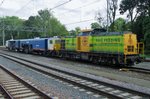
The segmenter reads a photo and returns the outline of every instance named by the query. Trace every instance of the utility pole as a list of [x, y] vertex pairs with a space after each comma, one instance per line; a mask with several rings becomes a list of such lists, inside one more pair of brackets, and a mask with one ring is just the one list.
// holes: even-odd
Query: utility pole
[[[3, 32], [2, 36], [3, 38], [3, 47], [5, 44], [5, 37], [4, 24], [4, 16], [2, 19], [3, 31], [1, 32]], [[3, 4], [5, 0], [1, 0], [3, 1], [0, 3], [0, 6], [2, 6], [2, 4]]]
[[108, 0], [106, 0], [107, 2], [107, 33], [108, 31], [108, 16], [109, 10], [108, 9], [109, 3], [108, 5]]
[[4, 17], [2, 18], [3, 28], [3, 47], [5, 44], [5, 36], [4, 23]]

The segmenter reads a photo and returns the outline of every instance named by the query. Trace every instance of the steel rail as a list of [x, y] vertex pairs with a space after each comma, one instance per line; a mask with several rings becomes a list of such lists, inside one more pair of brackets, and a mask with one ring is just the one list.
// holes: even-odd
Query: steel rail
[[131, 71], [139, 73], [148, 74], [150, 74], [150, 69], [143, 68], [137, 67], [126, 67], [124, 68], [120, 68], [120, 70], [125, 71]]
[[13, 99], [13, 98], [5, 88], [0, 84], [0, 90], [2, 95], [3, 93], [3, 97], [0, 98], [4, 98], [5, 99], [5, 98], [9, 99]]
[[[31, 90], [42, 98], [47, 99], [53, 99], [45, 93], [41, 91], [37, 88], [34, 86], [30, 84], [26, 81], [17, 75], [15, 74], [7, 68], [4, 66], [0, 64], [0, 68], [10, 75], [10, 76], [14, 78], [22, 84], [29, 89], [31, 89]], [[6, 89], [5, 88], [5, 92], [7, 92], [7, 96], [8, 95], [12, 98], [9, 99], [15, 99], [11, 97], [13, 97], [14, 96], [10, 94], [12, 93], [8, 93]], [[3, 87], [3, 89], [4, 89], [4, 88]]]

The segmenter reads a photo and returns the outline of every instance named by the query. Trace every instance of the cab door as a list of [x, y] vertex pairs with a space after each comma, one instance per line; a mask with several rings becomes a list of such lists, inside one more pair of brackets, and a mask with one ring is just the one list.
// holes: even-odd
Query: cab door
[[54, 42], [52, 38], [48, 39], [48, 50], [54, 50], [53, 45], [54, 47]]

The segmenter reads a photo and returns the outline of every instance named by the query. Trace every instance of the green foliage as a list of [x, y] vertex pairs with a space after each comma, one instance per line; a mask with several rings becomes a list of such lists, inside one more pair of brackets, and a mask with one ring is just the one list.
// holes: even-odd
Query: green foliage
[[129, 11], [129, 15], [131, 13], [132, 14], [134, 9], [137, 5], [137, 0], [122, 0], [120, 5], [120, 9], [119, 9], [121, 14], [123, 14], [127, 11]]
[[108, 11], [108, 15], [111, 26], [110, 25], [110, 30], [113, 31], [114, 31], [114, 27], [115, 29], [114, 24], [114, 23], [116, 16], [116, 12], [118, 8], [118, 3], [117, 5], [118, 1], [119, 0], [107, 0], [108, 4], [109, 4]]
[[148, 16], [149, 17], [145, 17], [143, 23], [143, 31], [145, 35], [144, 34], [144, 39], [146, 50], [147, 53], [150, 54], [150, 17]]
[[[127, 17], [130, 18], [131, 24], [131, 29], [133, 32], [133, 23], [137, 17], [138, 13], [139, 13], [136, 8], [137, 8], [138, 4], [138, 0], [122, 0], [120, 5], [120, 9], [118, 10], [120, 10], [120, 14], [124, 14], [125, 12], [129, 12], [128, 13]], [[136, 13], [134, 13], [134, 10], [136, 10]], [[134, 14], [135, 14], [135, 15], [134, 16]]]
[[69, 36], [74, 36], [78, 35], [81, 31], [81, 28], [80, 27], [76, 27], [75, 30], [73, 30], [69, 31]]
[[134, 30], [133, 28], [135, 34], [136, 32], [138, 40], [139, 41], [141, 42], [141, 41], [145, 43], [145, 52], [149, 54], [150, 54], [150, 38], [149, 40], [150, 36], [150, 17], [148, 16], [139, 16], [134, 23]]
[[38, 33], [38, 32], [30, 34], [31, 37], [34, 36], [48, 37], [53, 36], [63, 36], [67, 34], [68, 33], [64, 25], [61, 24], [60, 21], [58, 21], [48, 9], [44, 9], [46, 10], [42, 10], [38, 11], [38, 15], [37, 16], [33, 16], [29, 17], [29, 19], [25, 22], [25, 26], [35, 27], [43, 29], [43, 32], [42, 33]]
[[[14, 39], [18, 39], [20, 36], [20, 32], [22, 25], [23, 27], [23, 23], [24, 21], [23, 20], [18, 18], [19, 17], [13, 16], [11, 17], [8, 16], [1, 18], [0, 19], [1, 32], [0, 36], [2, 41], [2, 34], [3, 28], [5, 28], [4, 33], [5, 31], [5, 38], [6, 40], [14, 38]], [[11, 30], [12, 29], [14, 30]]]
[[106, 30], [107, 26], [107, 23], [104, 17], [102, 17], [101, 12], [96, 13], [96, 16], [95, 17], [98, 22], [98, 23], [100, 26], [100, 28], [105, 28]]
[[138, 41], [143, 41], [144, 38], [143, 25], [144, 16], [139, 16], [139, 18], [138, 16], [136, 20], [133, 24], [133, 32], [138, 35], [137, 36]]
[[75, 30], [71, 30], [70, 32], [69, 30], [69, 36], [76, 36], [76, 31]]
[[102, 28], [99, 23], [95, 22], [93, 23], [91, 23], [91, 28], [93, 29], [98, 28]]
[[[119, 18], [115, 20], [114, 23], [114, 31], [118, 32], [125, 31], [126, 31], [127, 27], [126, 29], [126, 22], [123, 18]], [[110, 28], [112, 25], [111, 23]]]
[[81, 28], [80, 27], [76, 27], [75, 30], [76, 35], [77, 35], [81, 32]]
[[34, 28], [33, 31], [34, 32], [23, 32], [21, 36], [21, 38], [30, 38], [39, 37], [40, 35], [40, 33], [35, 31], [39, 31], [38, 30], [40, 27], [41, 29], [39, 21], [40, 20], [38, 16], [30, 16], [29, 19], [24, 22], [24, 27], [31, 27], [31, 29]]
[[[0, 32], [1, 32], [0, 37], [1, 39], [0, 44], [2, 44], [2, 34], [3, 26], [5, 29], [5, 40], [12, 39], [12, 38], [15, 39], [29, 38], [38, 37], [42, 37], [59, 36], [63, 36], [68, 34], [68, 32], [65, 26], [60, 23], [60, 21], [55, 18], [51, 12], [47, 9], [43, 10], [38, 11], [38, 15], [36, 16], [30, 16], [28, 20], [23, 20], [15, 16], [9, 17], [10, 16], [3, 17], [5, 18], [0, 18], [0, 27], [1, 25]], [[28, 31], [22, 31], [26, 29], [30, 30]]]
[[[128, 29], [130, 29], [135, 33], [137, 34], [138, 41], [144, 41], [145, 45], [145, 46], [146, 51], [145, 52], [150, 54], [150, 38], [149, 40], [150, 36], [150, 0], [122, 0], [120, 5], [120, 9], [119, 9], [121, 14], [125, 14], [123, 13], [128, 12], [128, 16], [126, 17], [130, 17], [131, 21], [127, 23], [129, 24], [125, 26], [128, 26]], [[136, 12], [136, 13], [133, 12], [137, 11]]]
[[150, 16], [150, 0], [138, 0], [139, 4], [138, 2], [138, 8], [137, 9], [139, 13], [140, 11], [141, 15], [147, 16]]

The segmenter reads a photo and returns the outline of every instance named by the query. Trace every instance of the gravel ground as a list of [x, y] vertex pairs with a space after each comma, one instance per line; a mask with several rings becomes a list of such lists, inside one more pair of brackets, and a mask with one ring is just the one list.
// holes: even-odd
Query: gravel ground
[[150, 60], [150, 58], [146, 58], [146, 60]]
[[[145, 87], [150, 88], [150, 75], [146, 74], [140, 74], [135, 72], [127, 71], [121, 71], [118, 69], [116, 69], [108, 67], [96, 67], [95, 65], [91, 65], [84, 63], [70, 61], [57, 59], [51, 58], [42, 57], [33, 55], [26, 54], [14, 53], [10, 52], [11, 54], [20, 56], [26, 58], [31, 59], [35, 61], [42, 62], [40, 63], [48, 64], [54, 66], [58, 66], [68, 68], [74, 70], [75, 70], [86, 73], [92, 74], [98, 76], [104, 77], [112, 80], [115, 80], [127, 83], [129, 83]], [[142, 63], [135, 65], [136, 67], [149, 68], [150, 70], [150, 63], [146, 62]]]
[[71, 86], [68, 86], [68, 84], [66, 84], [55, 79], [51, 77], [47, 76], [43, 74], [41, 74], [35, 71], [21, 65], [10, 60], [6, 59], [2, 57], [0, 57], [0, 64], [1, 64], [7, 67], [8, 68], [13, 71], [20, 76], [25, 77], [23, 78], [33, 83], [34, 84], [42, 90], [46, 92], [51, 94], [51, 96], [55, 97], [59, 97], [61, 99], [98, 99], [97, 97], [93, 96], [95, 94], [87, 94], [86, 91], [79, 91], [79, 89], [75, 89]]
[[143, 62], [143, 63], [135, 65], [135, 67], [145, 68], [146, 69], [150, 69], [150, 62]]

